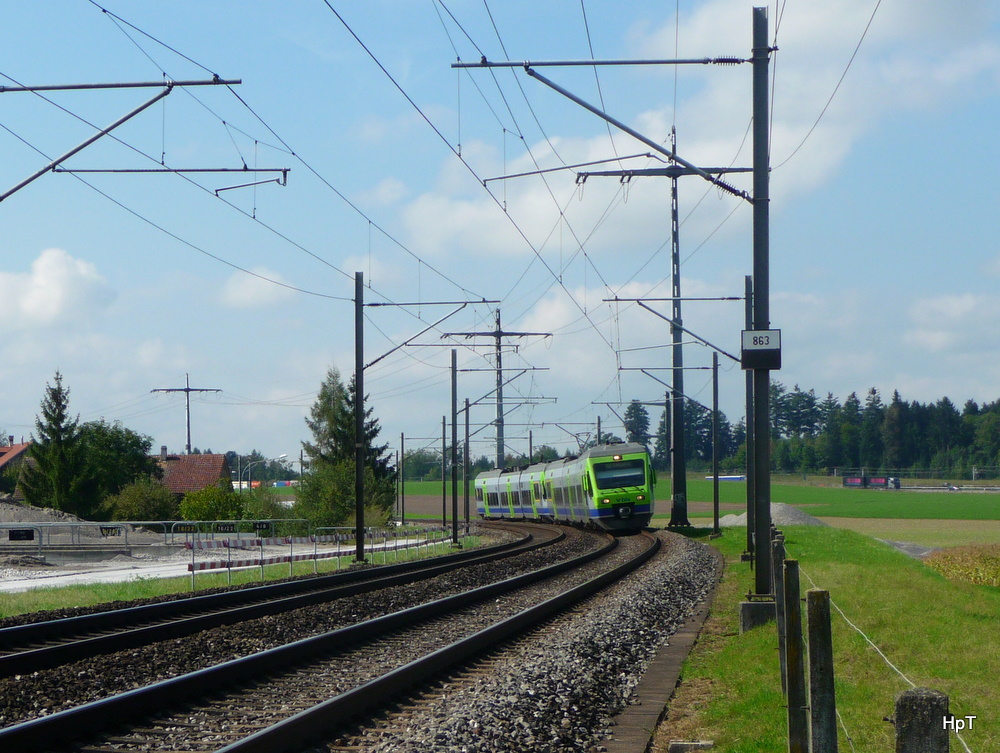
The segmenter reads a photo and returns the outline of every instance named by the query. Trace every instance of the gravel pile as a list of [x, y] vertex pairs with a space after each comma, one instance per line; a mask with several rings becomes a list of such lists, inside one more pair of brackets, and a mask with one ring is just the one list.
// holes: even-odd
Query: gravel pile
[[608, 595], [594, 599], [585, 609], [562, 618], [542, 635], [522, 639], [500, 659], [488, 676], [441, 699], [407, 720], [404, 729], [376, 732], [351, 743], [381, 753], [408, 751], [462, 751], [466, 753], [560, 751], [600, 751], [611, 730], [613, 716], [626, 706], [644, 670], [662, 644], [679, 628], [713, 584], [714, 560], [705, 547], [670, 533], [660, 532], [666, 550]]
[[[802, 525], [827, 526], [826, 523], [793, 506], [781, 503], [772, 503], [770, 507], [772, 521], [776, 527]], [[720, 527], [733, 527], [740, 526], [745, 527], [747, 523], [747, 516], [745, 512], [738, 515], [732, 514], [721, 517], [719, 523]]]

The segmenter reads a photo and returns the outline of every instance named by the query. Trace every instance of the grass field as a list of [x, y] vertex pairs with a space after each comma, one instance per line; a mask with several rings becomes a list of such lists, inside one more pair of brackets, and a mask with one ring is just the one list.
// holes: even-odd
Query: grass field
[[[977, 716], [979, 723], [963, 735], [973, 752], [984, 753], [1000, 750], [1000, 728], [991, 722], [1000, 710], [1000, 653], [995, 651], [995, 634], [1000, 614], [1000, 589], [950, 582], [920, 562], [856, 532], [820, 527], [787, 528], [789, 554], [801, 562], [803, 590], [814, 584], [830, 591], [833, 601], [913, 683], [949, 693], [952, 714]], [[685, 665], [682, 682], [664, 727], [659, 731], [657, 751], [665, 751], [668, 739], [715, 739], [715, 750], [731, 753], [779, 753], [786, 750], [786, 712], [780, 690], [774, 627], [769, 625], [739, 636], [736, 606], [754, 582], [747, 564], [738, 561], [745, 541], [740, 528], [714, 542], [726, 556], [728, 567], [703, 635]], [[894, 732], [882, 718], [893, 714], [895, 695], [909, 686], [835, 610], [833, 628], [838, 709], [843, 719], [839, 750], [880, 752], [894, 750]], [[958, 740], [952, 740], [953, 750], [961, 750]]]

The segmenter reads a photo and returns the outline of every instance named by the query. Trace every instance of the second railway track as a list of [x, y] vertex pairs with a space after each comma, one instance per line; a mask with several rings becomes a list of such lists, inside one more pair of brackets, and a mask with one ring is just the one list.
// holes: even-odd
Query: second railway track
[[46, 669], [106, 653], [145, 646], [161, 640], [179, 638], [212, 628], [281, 613], [368, 591], [397, 586], [475, 564], [505, 558], [556, 542], [565, 535], [553, 527], [533, 526], [513, 542], [437, 558], [297, 580], [212, 594], [97, 612], [78, 616], [0, 628], [0, 678]]
[[[301, 750], [308, 740], [333, 735], [351, 719], [406, 687], [416, 686], [447, 667], [476, 655], [556, 612], [620, 576], [637, 554], [626, 550], [644, 549], [647, 559], [660, 544], [657, 538], [647, 535], [626, 538], [622, 547], [591, 564], [562, 565], [563, 574], [547, 573], [549, 579], [537, 585], [524, 585], [539, 576], [522, 576], [350, 626], [266, 652], [0, 730], [0, 745], [17, 750], [79, 750], [102, 751], [165, 749], [247, 751]], [[137, 715], [141, 719], [128, 730], [101, 731]], [[69, 738], [78, 740], [59, 747], [55, 741]], [[98, 735], [87, 742], [78, 741], [85, 734]]]

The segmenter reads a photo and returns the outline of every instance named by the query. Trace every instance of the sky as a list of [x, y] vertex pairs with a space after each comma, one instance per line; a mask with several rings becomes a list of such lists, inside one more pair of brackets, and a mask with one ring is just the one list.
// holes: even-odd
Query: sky
[[[459, 402], [470, 399], [474, 455], [494, 456], [494, 339], [447, 335], [491, 330], [499, 306], [504, 330], [552, 334], [504, 339], [508, 452], [528, 452], [528, 441], [571, 449], [597, 427], [620, 434], [624, 402], [662, 400], [670, 361], [668, 324], [629, 298], [669, 315], [670, 275], [670, 179], [578, 177], [580, 171], [662, 166], [652, 150], [517, 68], [455, 70], [454, 61], [638, 60], [750, 55], [753, 1], [650, 2], [414, 0], [136, 3], [67, 1], [9, 6], [0, 35], [0, 191], [6, 192], [163, 91], [162, 81], [242, 80], [232, 85], [179, 86], [112, 131], [0, 201], [0, 429], [17, 440], [31, 436], [45, 389], [60, 371], [79, 419], [117, 421], [178, 453], [185, 448], [185, 395], [154, 390], [186, 386], [220, 391], [191, 393], [191, 442], [196, 448], [296, 458], [309, 433], [304, 420], [330, 367], [347, 380], [354, 371], [354, 278], [363, 273], [365, 308], [365, 389], [390, 449], [440, 448], [441, 420], [451, 405], [451, 349], [457, 350]], [[953, 7], [923, 0], [784, 1], [768, 5], [771, 54], [770, 325], [782, 332], [781, 384], [839, 398], [877, 388], [885, 400], [985, 402], [1000, 399], [1000, 251], [994, 226], [1000, 210], [995, 129], [1000, 119], [1000, 7], [986, 0], [968, 0]], [[751, 166], [751, 66], [641, 66], [539, 68], [546, 77], [663, 146], [676, 130], [677, 154], [698, 166]], [[751, 206], [694, 176], [679, 179], [681, 296], [704, 299], [740, 298], [752, 269]], [[684, 326], [721, 350], [738, 355], [745, 308], [740, 300], [685, 300]], [[690, 339], [684, 350], [687, 396], [711, 406], [711, 349]], [[732, 424], [742, 420], [744, 379], [737, 363], [720, 357], [720, 406]], [[158, 87], [25, 92], [10, 87], [151, 81]], [[237, 172], [154, 172], [163, 169], [237, 168]], [[730, 183], [749, 191], [749, 176], [733, 174]]]

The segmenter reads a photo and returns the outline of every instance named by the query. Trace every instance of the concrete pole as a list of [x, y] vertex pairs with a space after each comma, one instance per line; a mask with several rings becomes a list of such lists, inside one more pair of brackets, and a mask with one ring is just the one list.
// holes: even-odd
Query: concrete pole
[[901, 692], [896, 698], [894, 721], [896, 732], [896, 753], [949, 753], [950, 743], [948, 723], [966, 722], [966, 719], [953, 719], [949, 712], [949, 698], [946, 694], [926, 688], [916, 688]]

